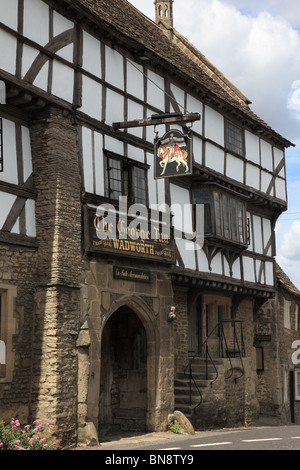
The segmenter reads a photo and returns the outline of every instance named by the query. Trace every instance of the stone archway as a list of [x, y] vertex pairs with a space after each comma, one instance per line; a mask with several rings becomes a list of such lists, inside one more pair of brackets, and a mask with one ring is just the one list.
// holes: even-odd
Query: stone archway
[[[137, 318], [136, 322], [139, 331], [136, 333], [143, 335], [142, 342], [146, 341], [146, 350], [147, 354], [146, 367], [146, 385], [143, 381], [143, 386], [140, 390], [146, 390], [146, 399], [147, 405], [145, 423], [145, 427], [147, 431], [154, 431], [162, 429], [161, 405], [159, 385], [160, 380], [162, 390], [164, 381], [160, 376], [161, 372], [160, 341], [160, 336], [159, 322], [157, 322], [157, 318], [142, 298], [134, 295], [124, 295], [112, 303], [109, 311], [101, 330], [102, 330], [100, 344], [101, 351], [100, 368], [100, 390], [99, 395], [102, 399], [106, 396], [104, 404], [99, 403], [99, 423], [104, 418], [110, 420], [108, 408], [111, 397], [106, 389], [106, 395], [104, 395], [103, 387], [106, 380], [112, 380], [112, 371], [106, 367], [106, 373], [102, 369], [105, 365], [106, 357], [102, 355], [105, 351], [109, 330], [105, 331], [107, 326], [110, 328], [110, 321], [114, 322], [114, 315], [118, 312], [129, 312]], [[113, 398], [118, 399], [118, 395]], [[108, 350], [108, 354], [112, 354]], [[104, 376], [108, 373], [108, 377]], [[142, 400], [142, 396], [138, 397]]]
[[137, 314], [129, 306], [124, 306], [117, 309], [106, 323], [102, 333], [101, 350], [101, 367], [99, 413], [99, 426], [108, 427], [117, 430], [146, 431], [147, 425], [147, 355], [147, 337], [143, 324]]

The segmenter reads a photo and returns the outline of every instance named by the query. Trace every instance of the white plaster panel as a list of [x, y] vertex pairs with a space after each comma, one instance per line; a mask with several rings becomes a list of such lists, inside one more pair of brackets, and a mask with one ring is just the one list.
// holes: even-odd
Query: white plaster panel
[[257, 167], [248, 163], [246, 165], [246, 185], [247, 185], [254, 188], [255, 189], [260, 190], [260, 171], [259, 167]]
[[224, 174], [224, 151], [221, 149], [207, 142], [206, 145], [205, 166], [206, 166], [220, 173]]
[[193, 233], [192, 214], [192, 207], [190, 199], [190, 194], [189, 190], [181, 187], [177, 185], [170, 183], [171, 206], [171, 210], [174, 214], [173, 221], [174, 227], [184, 233], [191, 234]]
[[213, 258], [211, 262], [212, 273], [222, 275], [223, 273], [222, 262], [222, 258], [221, 253], [217, 253]]
[[262, 236], [261, 219], [259, 216], [254, 215], [253, 218], [253, 222], [254, 242], [254, 248], [256, 253], [262, 254], [263, 252]]
[[257, 164], [260, 164], [260, 155], [259, 138], [248, 131], [245, 131], [245, 138], [246, 158], [249, 160]]
[[104, 139], [104, 148], [109, 151], [113, 152], [117, 154], [122, 155], [124, 154], [124, 146], [123, 142], [113, 138], [109, 136], [105, 136]]
[[107, 88], [106, 93], [106, 124], [110, 125], [114, 122], [120, 122], [124, 121], [124, 97], [117, 93]]
[[206, 105], [205, 110], [205, 137], [206, 137], [223, 146], [224, 146], [224, 119], [222, 115]]
[[274, 286], [274, 274], [273, 263], [271, 262], [265, 262], [265, 282], [267, 285]]
[[264, 168], [270, 171], [273, 171], [273, 164], [272, 147], [269, 143], [261, 139], [261, 164], [262, 168]]
[[14, 225], [11, 230], [11, 233], [18, 234], [20, 234], [20, 218], [18, 217]]
[[[272, 232], [271, 227], [271, 221], [268, 219], [264, 218], [262, 219], [263, 225], [263, 232], [264, 244], [264, 248], [266, 248], [266, 246], [268, 243], [271, 237]], [[264, 253], [268, 256], [271, 256], [271, 245], [267, 253]]]
[[202, 153], [203, 155], [202, 148], [202, 140], [198, 137], [194, 135], [193, 140], [193, 149], [194, 161], [197, 163], [202, 164]]
[[179, 252], [181, 256], [186, 269], [190, 269], [195, 270], [196, 266], [195, 256], [194, 243], [188, 240], [181, 239], [177, 239], [176, 242]]
[[99, 78], [101, 78], [101, 42], [89, 34], [83, 31], [83, 69], [93, 74]]
[[[272, 179], [272, 175], [269, 173], [265, 171], [261, 171], [261, 191], [265, 193], [267, 191]], [[272, 187], [270, 195], [273, 196], [273, 189]]]
[[164, 179], [158, 179], [157, 181], [156, 179], [157, 187], [157, 201], [158, 205], [165, 204], [165, 183]]
[[[257, 259], [257, 260], [254, 261], [255, 267], [256, 277], [257, 281], [263, 284], [265, 283], [264, 276], [264, 272], [262, 263], [263, 263], [262, 261]], [[260, 277], [260, 270], [262, 266], [262, 270], [261, 275]]]
[[32, 65], [34, 61], [37, 57], [39, 53], [37, 49], [30, 47], [24, 44], [23, 46], [22, 61], [22, 66], [21, 75], [23, 79], [24, 77], [29, 70]]
[[82, 104], [81, 111], [85, 113], [91, 117], [96, 119], [101, 120], [102, 116], [102, 85], [93, 80], [87, 77], [83, 76], [82, 79]]
[[243, 183], [244, 177], [244, 163], [242, 159], [237, 158], [230, 154], [227, 154], [226, 167], [226, 176], [242, 183]]
[[49, 62], [47, 62], [42, 68], [37, 76], [33, 82], [33, 83], [36, 87], [40, 88], [45, 91], [47, 91], [48, 87], [48, 83], [49, 67]]
[[12, 207], [17, 197], [11, 194], [4, 192], [0, 192], [0, 230], [1, 230]]
[[282, 199], [282, 200], [286, 201], [286, 182], [285, 180], [280, 178], [276, 178], [275, 184], [276, 192], [276, 198]]
[[199, 272], [210, 272], [207, 258], [203, 250], [204, 249], [200, 249], [196, 251], [196, 255], [198, 260], [198, 268]]
[[84, 181], [85, 191], [92, 193], [94, 192], [93, 171], [93, 159], [92, 132], [90, 129], [83, 127], [82, 130], [82, 153], [83, 163]]
[[16, 71], [16, 54], [17, 42], [15, 38], [11, 35], [0, 29], [0, 42], [2, 51], [5, 51], [5, 53], [2, 52], [0, 55], [0, 68], [14, 75]]
[[32, 173], [33, 169], [32, 168], [32, 160], [31, 147], [29, 129], [26, 127], [22, 126], [21, 131], [22, 129], [22, 138], [23, 160], [23, 169], [24, 179], [25, 183], [26, 181]]
[[103, 135], [97, 132], [94, 132], [94, 149], [95, 155], [94, 153], [95, 165], [95, 183], [96, 189], [95, 187], [96, 193], [97, 195], [104, 196], [105, 191], [104, 178], [104, 170], [103, 147]]
[[232, 268], [232, 277], [236, 279], [240, 279], [241, 278], [241, 274], [240, 259], [238, 259], [233, 263]]
[[[128, 100], [128, 119], [129, 121], [139, 119], [143, 119], [143, 106], [131, 100]], [[140, 138], [144, 137], [143, 136], [143, 127], [136, 127], [134, 128], [128, 128], [128, 132]]]
[[64, 47], [58, 51], [57, 50], [57, 55], [70, 62], [73, 63], [74, 46], [73, 43]]
[[49, 41], [49, 6], [41, 0], [26, 0], [24, 3], [24, 36], [30, 39], [43, 46], [45, 46]]
[[35, 208], [35, 201], [33, 200], [28, 199], [26, 202], [25, 208], [26, 228], [26, 235], [30, 237], [36, 237], [36, 229]]
[[147, 92], [147, 101], [150, 105], [155, 107], [159, 110], [164, 111], [165, 106], [164, 83], [164, 79], [160, 76], [153, 72], [148, 69]]
[[131, 61], [127, 61], [127, 92], [132, 95], [139, 99], [144, 100], [144, 84], [143, 67], [139, 64], [134, 63]]
[[251, 282], [255, 282], [255, 271], [254, 260], [253, 258], [244, 256], [243, 259], [244, 279], [246, 281]]
[[8, 26], [16, 31], [17, 31], [18, 23], [18, 0], [0, 0], [0, 22]]
[[[171, 85], [171, 90], [175, 98], [175, 100], [180, 109], [180, 112], [184, 112], [185, 94], [183, 90], [172, 84]], [[172, 106], [174, 112], [177, 112], [177, 108], [172, 105], [172, 101], [171, 103], [171, 107]]]
[[277, 167], [284, 157], [284, 152], [274, 147], [274, 169], [275, 171]]
[[146, 156], [147, 160], [147, 163], [150, 167], [147, 173], [148, 178], [148, 182], [149, 202], [149, 206], [154, 205], [154, 207], [157, 203], [156, 186], [156, 181], [154, 178], [154, 155], [149, 153], [148, 152]]
[[144, 164], [145, 158], [144, 150], [138, 147], [130, 145], [128, 145], [128, 157], [136, 161], [138, 161]]
[[224, 275], [228, 277], [230, 277], [230, 269], [229, 264], [226, 258], [225, 257], [224, 255], [223, 257], [224, 271]]
[[53, 13], [53, 33], [54, 37], [64, 32], [74, 28], [74, 23], [62, 15], [55, 11]]
[[3, 148], [4, 162], [3, 167], [4, 171], [0, 175], [0, 179], [3, 181], [14, 184], [18, 184], [17, 156], [16, 149], [16, 137], [15, 126], [14, 122], [3, 119]]
[[200, 101], [188, 94], [187, 95], [187, 112], [190, 113], [199, 113], [200, 115], [200, 120], [194, 122], [192, 128], [193, 132], [196, 132], [202, 135], [202, 131], [203, 111], [203, 105]]
[[114, 50], [107, 46], [106, 47], [106, 74], [105, 78], [107, 82], [111, 84], [124, 91], [124, 76], [123, 57], [120, 53]]
[[74, 80], [74, 71], [69, 67], [59, 62], [54, 60], [53, 63], [53, 71], [52, 92], [53, 94], [71, 103], [73, 102]]

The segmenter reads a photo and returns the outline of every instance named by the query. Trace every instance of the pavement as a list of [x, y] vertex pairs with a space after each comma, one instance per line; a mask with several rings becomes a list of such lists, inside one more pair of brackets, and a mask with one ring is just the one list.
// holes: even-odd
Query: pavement
[[[185, 437], [189, 436], [185, 434], [176, 434], [170, 431], [165, 432], [139, 433], [127, 432], [113, 433], [109, 433], [105, 436], [105, 440], [101, 442], [99, 446], [87, 447], [80, 447], [75, 450], [95, 450], [99, 451], [122, 450], [135, 449], [142, 445], [148, 445], [160, 443], [164, 446], [169, 443], [177, 440], [181, 440]], [[194, 435], [198, 434], [197, 430]]]

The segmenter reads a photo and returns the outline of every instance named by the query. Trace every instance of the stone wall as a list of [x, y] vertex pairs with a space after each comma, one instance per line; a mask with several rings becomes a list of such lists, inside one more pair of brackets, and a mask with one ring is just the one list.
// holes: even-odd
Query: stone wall
[[34, 348], [33, 360], [31, 417], [37, 419], [44, 419], [53, 424], [57, 424], [64, 437], [64, 444], [76, 441], [77, 423], [77, 357], [76, 342], [80, 325], [80, 289], [79, 280], [82, 267], [81, 210], [81, 184], [78, 153], [77, 130], [68, 114], [54, 108], [47, 108], [30, 126], [34, 179], [34, 186], [38, 193], [36, 204], [36, 222], [38, 249], [37, 266], [38, 281], [36, 285], [35, 302]]
[[0, 262], [0, 290], [6, 298], [3, 304], [2, 319], [6, 324], [3, 333], [5, 337], [7, 349], [7, 363], [4, 377], [0, 378], [0, 420], [10, 421], [12, 417], [16, 417], [22, 422], [26, 423], [29, 417], [29, 409], [31, 386], [31, 370], [33, 335], [33, 324], [34, 287], [36, 279], [36, 268], [37, 254], [36, 249], [4, 244], [0, 244], [1, 257]]
[[[151, 273], [151, 282], [143, 283], [114, 279], [113, 266], [142, 267], [129, 259], [117, 260], [116, 258], [108, 259], [100, 258], [86, 258], [81, 290], [82, 308], [81, 324], [87, 324], [90, 341], [86, 346], [86, 358], [89, 370], [89, 379], [87, 383], [79, 376], [79, 396], [86, 397], [86, 402], [80, 404], [81, 413], [78, 417], [78, 425], [83, 430], [86, 422], [92, 423], [97, 430], [99, 424], [119, 423], [123, 428], [138, 421], [134, 417], [138, 411], [134, 409], [134, 399], [130, 406], [125, 407], [127, 390], [131, 390], [133, 397], [136, 392], [136, 408], [141, 408], [141, 403], [145, 398], [146, 429], [150, 431], [166, 430], [168, 414], [174, 410], [174, 353], [173, 323], [168, 320], [170, 310], [173, 303], [173, 291], [171, 282], [163, 267], [159, 267], [149, 264], [146, 269]], [[112, 326], [117, 314], [127, 315], [126, 311], [135, 314], [144, 330], [147, 338], [146, 395], [140, 396], [142, 389], [137, 381], [137, 371], [127, 364], [124, 370], [124, 365], [131, 352], [124, 347], [124, 360], [113, 368], [112, 361], [107, 360], [107, 351], [104, 347], [104, 334], [108, 333], [108, 325]], [[113, 347], [112, 356], [119, 355], [114, 334], [110, 343]], [[122, 394], [123, 406], [121, 415], [116, 412], [120, 402], [120, 394]], [[105, 393], [104, 389], [107, 383], [111, 384]], [[136, 377], [129, 381], [128, 377]]]

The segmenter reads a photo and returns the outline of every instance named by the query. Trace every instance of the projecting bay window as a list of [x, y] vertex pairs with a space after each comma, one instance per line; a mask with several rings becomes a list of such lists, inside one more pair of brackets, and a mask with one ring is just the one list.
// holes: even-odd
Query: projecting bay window
[[205, 232], [206, 236], [211, 236], [228, 241], [234, 244], [247, 245], [247, 233], [246, 212], [245, 203], [232, 196], [215, 190], [194, 190], [194, 204], [204, 204], [204, 214]]
[[225, 121], [225, 145], [228, 150], [241, 156], [245, 155], [244, 154], [244, 146], [243, 129], [240, 127], [228, 121]]
[[147, 207], [147, 185], [146, 181], [147, 175], [147, 166], [131, 160], [123, 158], [119, 158], [109, 155], [106, 159], [106, 196], [117, 201], [122, 196], [126, 196], [130, 204], [136, 203], [146, 205]]

